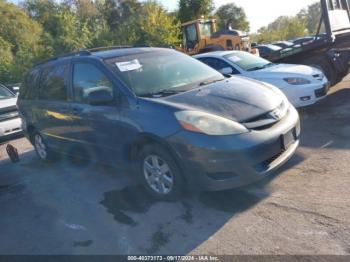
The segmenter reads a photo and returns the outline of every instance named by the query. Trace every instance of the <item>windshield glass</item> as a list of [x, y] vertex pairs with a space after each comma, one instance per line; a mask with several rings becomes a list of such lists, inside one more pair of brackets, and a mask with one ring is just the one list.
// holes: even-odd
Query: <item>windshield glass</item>
[[282, 50], [281, 49], [281, 47], [274, 45], [269, 45], [271, 44], [265, 46], [269, 47], [268, 48], [274, 51]]
[[208, 66], [189, 56], [176, 51], [163, 49], [165, 50], [155, 50], [118, 57], [110, 58], [105, 61], [121, 78], [132, 91], [138, 96], [145, 96], [158, 93], [164, 91], [169, 92], [177, 92], [186, 91], [197, 87], [204, 82], [220, 80], [225, 78], [221, 74]]
[[14, 96], [7, 88], [1, 85], [0, 86], [0, 99], [13, 98]]
[[273, 64], [267, 60], [257, 56], [251, 54], [247, 52], [241, 52], [243, 51], [238, 52], [235, 52], [224, 56], [226, 58], [231, 61], [242, 69], [246, 71], [250, 71], [255, 70], [262, 69]]

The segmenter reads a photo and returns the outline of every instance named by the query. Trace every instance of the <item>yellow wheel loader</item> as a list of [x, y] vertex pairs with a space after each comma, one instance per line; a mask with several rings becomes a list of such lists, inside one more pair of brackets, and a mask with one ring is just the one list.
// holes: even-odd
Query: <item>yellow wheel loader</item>
[[241, 50], [251, 52], [250, 39], [248, 35], [240, 31], [229, 28], [216, 31], [216, 19], [199, 19], [182, 24], [182, 29], [183, 41], [182, 45], [178, 50], [183, 52], [189, 55], [194, 55], [200, 53], [223, 50]]

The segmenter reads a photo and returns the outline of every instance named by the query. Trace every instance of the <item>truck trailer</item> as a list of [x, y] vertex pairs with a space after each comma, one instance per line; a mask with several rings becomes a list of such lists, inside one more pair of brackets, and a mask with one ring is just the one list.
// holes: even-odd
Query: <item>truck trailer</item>
[[272, 62], [282, 63], [303, 64], [313, 66], [322, 70], [325, 74], [332, 86], [340, 81], [349, 73], [350, 51], [350, 17], [349, 4], [347, 0], [321, 0], [321, 15], [318, 27], [317, 32], [311, 41], [296, 45], [291, 47], [287, 47], [267, 55], [264, 57]]

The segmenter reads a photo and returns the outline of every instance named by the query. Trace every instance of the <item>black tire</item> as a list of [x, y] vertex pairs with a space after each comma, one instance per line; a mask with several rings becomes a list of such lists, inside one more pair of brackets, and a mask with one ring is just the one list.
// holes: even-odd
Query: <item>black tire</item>
[[[56, 159], [57, 161], [57, 154], [54, 153], [50, 148], [44, 139], [42, 135], [38, 132], [34, 130], [31, 135], [30, 137], [36, 153], [40, 160], [44, 161], [45, 162], [54, 162]], [[39, 148], [39, 140], [41, 140], [42, 146], [42, 148]], [[42, 152], [45, 151], [45, 153]]]
[[328, 80], [332, 86], [338, 83], [339, 81], [339, 75], [337, 71], [335, 70], [327, 59], [322, 57], [320, 58], [311, 58], [304, 61], [304, 64], [320, 69], [326, 76]]
[[[158, 200], [177, 200], [180, 196], [183, 190], [184, 186], [184, 182], [182, 174], [180, 169], [173, 156], [163, 147], [157, 144], [148, 144], [142, 148], [138, 155], [137, 164], [137, 173], [139, 177], [142, 184], [148, 193], [154, 198]], [[150, 171], [145, 169], [146, 164], [144, 163], [152, 156], [157, 156], [160, 158], [158, 162], [159, 169], [164, 166], [164, 162], [169, 168], [169, 172], [164, 175], [159, 175], [158, 179], [162, 181], [155, 182], [154, 186], [152, 187], [149, 182], [150, 180], [146, 178], [146, 174], [150, 178]], [[157, 187], [159, 189], [160, 187], [155, 184], [159, 183], [163, 183], [164, 181], [165, 187], [164, 193], [157, 192], [155, 188]], [[169, 181], [169, 177], [172, 177], [172, 183], [171, 188], [168, 183]], [[170, 191], [165, 193], [168, 189]]]

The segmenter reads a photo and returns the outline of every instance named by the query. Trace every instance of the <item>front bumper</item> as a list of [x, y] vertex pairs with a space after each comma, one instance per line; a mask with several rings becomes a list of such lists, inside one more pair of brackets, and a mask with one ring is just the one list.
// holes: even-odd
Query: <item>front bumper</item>
[[[298, 146], [299, 142], [300, 127], [298, 114], [294, 108], [291, 106], [286, 116], [276, 124], [271, 127], [264, 130], [254, 131], [240, 135], [224, 136], [216, 137], [184, 131], [182, 131], [168, 138], [168, 142], [177, 155], [180, 164], [185, 174], [185, 178], [192, 189], [198, 190], [211, 191], [224, 190], [247, 185], [262, 179], [272, 173], [286, 162], [294, 153]], [[282, 143], [282, 135], [293, 129], [294, 142], [284, 149]]]
[[17, 134], [22, 132], [22, 122], [20, 118], [18, 118], [20, 117], [12, 119], [3, 121], [0, 122], [0, 138], [5, 137]]
[[325, 80], [321, 82], [298, 87], [297, 85], [295, 88], [300, 88], [299, 92], [286, 91], [289, 101], [296, 107], [303, 107], [311, 105], [326, 97], [327, 94], [330, 87], [330, 83]]

